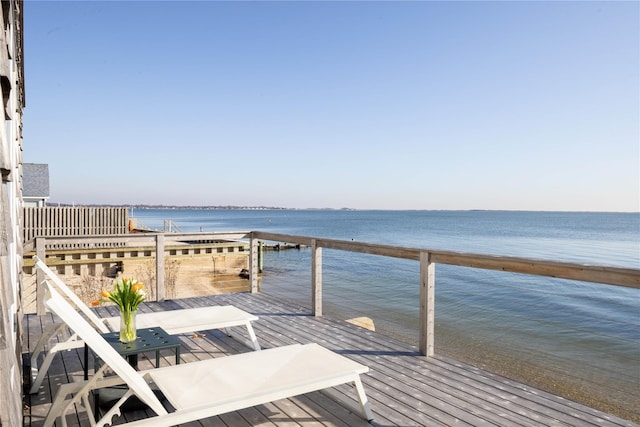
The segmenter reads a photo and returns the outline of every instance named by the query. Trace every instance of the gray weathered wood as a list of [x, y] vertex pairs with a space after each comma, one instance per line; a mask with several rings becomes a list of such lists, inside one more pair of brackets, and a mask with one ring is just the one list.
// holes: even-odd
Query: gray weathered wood
[[[173, 233], [165, 235], [166, 244], [170, 245], [174, 242], [218, 239], [223, 240], [237, 240], [248, 238], [286, 242], [310, 246], [315, 239], [317, 248], [325, 248], [419, 261], [421, 252], [428, 252], [433, 263], [439, 263], [466, 267], [544, 276], [599, 283], [640, 289], [640, 269], [584, 264], [527, 258], [489, 255], [404, 247], [329, 239], [254, 231], [252, 232], [203, 233]], [[47, 238], [47, 245], [95, 245], [127, 245], [147, 243], [153, 244], [155, 240], [154, 235], [140, 234], [127, 234], [125, 235]], [[25, 245], [25, 253], [32, 247], [28, 241]]]
[[250, 281], [250, 292], [254, 293], [258, 292], [258, 281], [259, 259], [258, 261], [259, 253], [258, 240], [252, 237], [250, 240], [250, 254], [249, 259]]
[[47, 206], [43, 207], [23, 207], [23, 214], [24, 221], [23, 230], [23, 241], [28, 241], [36, 237], [61, 236], [75, 236], [119, 234], [127, 233], [129, 224], [128, 208], [122, 207], [60, 207]]
[[158, 233], [156, 236], [156, 295], [158, 301], [164, 301], [165, 297], [165, 243], [164, 234]]
[[318, 247], [413, 260], [420, 261], [420, 252], [429, 252], [432, 262], [460, 266], [544, 276], [591, 282], [634, 288], [640, 288], [640, 269], [593, 265], [516, 257], [487, 255], [428, 249], [410, 248], [395, 246], [310, 237], [255, 231], [251, 234], [261, 239], [309, 245], [314, 239]]
[[420, 324], [419, 339], [419, 347], [421, 354], [425, 355], [429, 357], [434, 355], [435, 310], [435, 265], [430, 259], [429, 252], [421, 252], [420, 259], [420, 297], [419, 320]]
[[316, 240], [313, 238], [311, 245], [312, 254], [311, 257], [311, 280], [312, 292], [311, 290], [312, 300], [311, 304], [314, 316], [318, 317], [322, 316], [322, 248], [318, 246]]
[[[363, 382], [374, 412], [373, 426], [444, 426], [448, 425], [535, 426], [575, 426], [632, 427], [636, 424], [442, 356], [425, 357], [420, 355], [417, 348], [345, 322], [311, 315], [310, 310], [264, 294], [239, 293], [141, 304], [140, 310], [145, 312], [228, 304], [259, 315], [260, 319], [253, 324], [262, 346], [268, 348], [294, 343], [315, 342], [370, 367], [371, 371], [363, 376]], [[189, 425], [256, 425], [287, 426], [292, 425], [367, 426], [365, 422], [330, 397], [353, 399], [352, 390], [346, 385], [324, 393], [311, 393], [301, 396], [226, 414]], [[182, 343], [181, 364], [214, 357], [219, 357], [251, 351], [239, 341], [247, 338], [245, 330], [240, 328], [231, 332], [239, 338], [229, 337], [221, 331], [201, 331], [197, 334], [183, 334], [178, 336]], [[38, 426], [55, 390], [55, 383], [69, 381], [82, 374], [81, 352], [66, 352], [56, 360], [44, 393], [28, 397], [31, 408], [30, 426]], [[34, 343], [42, 328], [54, 318], [49, 314], [40, 318], [32, 315], [26, 316], [29, 327], [29, 343]], [[173, 364], [173, 352], [162, 353], [161, 365]], [[75, 425], [83, 425], [83, 411], [69, 417]], [[125, 414], [128, 420], [147, 416], [143, 410]], [[153, 358], [140, 360], [140, 369], [153, 368]], [[105, 316], [113, 315], [113, 307], [99, 307], [98, 314]]]

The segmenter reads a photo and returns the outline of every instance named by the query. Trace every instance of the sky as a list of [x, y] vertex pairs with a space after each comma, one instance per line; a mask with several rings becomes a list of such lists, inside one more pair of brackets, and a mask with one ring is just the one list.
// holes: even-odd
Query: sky
[[23, 162], [49, 164], [51, 204], [141, 204], [315, 208], [461, 210], [467, 209], [640, 212], [640, 3], [635, 1], [498, 2], [234, 1], [24, 1], [24, 38], [26, 102], [23, 133]]

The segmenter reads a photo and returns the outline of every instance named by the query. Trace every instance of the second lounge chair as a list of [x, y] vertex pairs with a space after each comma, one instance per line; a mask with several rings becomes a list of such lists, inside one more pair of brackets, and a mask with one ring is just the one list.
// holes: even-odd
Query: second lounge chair
[[[251, 322], [258, 320], [258, 317], [230, 305], [173, 310], [153, 313], [138, 314], [136, 321], [138, 327], [160, 326], [169, 334], [176, 334], [188, 332], [204, 331], [214, 329], [224, 329], [230, 336], [229, 327], [245, 327], [249, 338], [245, 343], [255, 350], [260, 350], [260, 346], [252, 326]], [[31, 370], [31, 384], [30, 393], [38, 392], [54, 356], [58, 352], [81, 347], [85, 344], [74, 335], [63, 341], [48, 346], [49, 342], [65, 330], [65, 324], [52, 324], [47, 327], [33, 349], [30, 360]], [[50, 286], [54, 286], [58, 291], [72, 302], [89, 320], [100, 333], [119, 330], [119, 317], [114, 317], [101, 319], [38, 257], [34, 255], [35, 265], [46, 277]], [[44, 359], [39, 366], [40, 355], [44, 353]]]

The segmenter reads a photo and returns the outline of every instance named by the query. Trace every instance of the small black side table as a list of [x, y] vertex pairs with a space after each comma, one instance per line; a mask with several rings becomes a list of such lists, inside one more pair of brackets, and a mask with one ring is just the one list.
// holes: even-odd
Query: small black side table
[[[119, 332], [108, 332], [101, 335], [119, 354], [127, 358], [128, 362], [132, 367], [137, 368], [138, 362], [138, 354], [152, 351], [156, 351], [156, 367], [160, 367], [160, 351], [167, 349], [174, 349], [175, 353], [175, 362], [179, 365], [180, 357], [180, 343], [177, 338], [169, 334], [163, 329], [159, 327], [137, 329], [137, 337], [135, 341], [128, 343], [122, 343], [119, 339]], [[88, 379], [88, 348], [85, 343], [85, 361], [84, 372], [85, 380]], [[97, 369], [101, 361], [98, 355], [94, 354], [94, 369]]]
[[[177, 338], [169, 334], [163, 329], [159, 327], [137, 329], [137, 340], [127, 343], [122, 343], [119, 339], [119, 332], [110, 332], [101, 335], [119, 354], [126, 358], [131, 366], [137, 369], [138, 361], [138, 354], [152, 351], [156, 351], [156, 368], [160, 366], [160, 351], [167, 349], [174, 349], [175, 353], [175, 363], [179, 365], [180, 359], [180, 343]], [[107, 396], [99, 396], [98, 390], [94, 395], [95, 402], [94, 415], [97, 422], [99, 411], [99, 401], [106, 402], [107, 407], [117, 401], [125, 391], [121, 390], [119, 392], [117, 386], [110, 389], [103, 389]], [[136, 398], [132, 397], [128, 405], [122, 409], [127, 410], [143, 409], [147, 407]], [[88, 347], [85, 343], [85, 352], [84, 356], [85, 362], [84, 370], [85, 380], [88, 380]], [[94, 370], [98, 370], [101, 363], [100, 357], [94, 353]]]

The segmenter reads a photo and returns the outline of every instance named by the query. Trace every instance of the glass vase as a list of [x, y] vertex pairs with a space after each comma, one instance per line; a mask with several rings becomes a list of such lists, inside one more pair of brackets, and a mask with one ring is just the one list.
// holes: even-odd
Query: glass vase
[[119, 338], [121, 342], [126, 343], [130, 342], [135, 341], [137, 336], [136, 331], [136, 311], [120, 311], [120, 333]]

